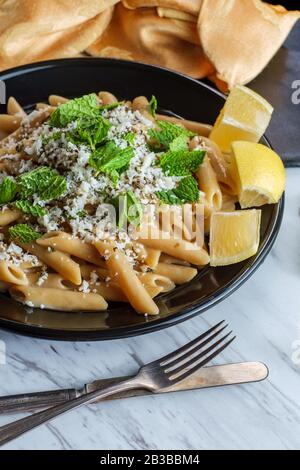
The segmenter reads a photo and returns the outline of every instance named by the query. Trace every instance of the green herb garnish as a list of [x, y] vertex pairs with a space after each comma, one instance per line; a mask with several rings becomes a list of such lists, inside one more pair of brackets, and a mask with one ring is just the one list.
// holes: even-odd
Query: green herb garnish
[[115, 184], [119, 178], [120, 174], [127, 169], [130, 161], [133, 156], [134, 152], [132, 148], [128, 147], [124, 149], [120, 149], [113, 141], [110, 141], [103, 146], [97, 149], [91, 156], [89, 160], [89, 164], [97, 170], [97, 173], [104, 173], [111, 177], [111, 178]]
[[33, 229], [33, 228], [26, 224], [17, 224], [9, 228], [9, 234], [12, 239], [19, 242], [24, 243], [29, 243], [36, 240], [36, 239], [40, 238], [41, 234]]
[[181, 205], [186, 203], [195, 202], [199, 200], [200, 193], [198, 188], [198, 184], [193, 176], [187, 176], [181, 180], [176, 188], [171, 190], [163, 191], [158, 191], [156, 194], [162, 203], [172, 205]]
[[156, 116], [157, 106], [157, 100], [155, 96], [153, 94], [149, 103], [149, 109], [152, 116], [154, 117]]
[[142, 205], [135, 195], [132, 191], [129, 191], [115, 198], [111, 201], [118, 211], [117, 217], [118, 223], [118, 227], [120, 228], [124, 227], [126, 221], [136, 226], [140, 223], [143, 214], [143, 210]]
[[47, 210], [37, 204], [31, 204], [29, 201], [25, 200], [20, 200], [15, 202], [15, 207], [24, 213], [29, 214], [35, 217], [41, 217], [47, 214]]
[[181, 136], [191, 137], [195, 135], [194, 133], [182, 127], [170, 122], [166, 121], [157, 121], [157, 125], [159, 126], [159, 130], [155, 129], [150, 129], [148, 132], [149, 137], [154, 141], [152, 145], [155, 148], [160, 148], [161, 150], [168, 149], [171, 143], [177, 138]]
[[27, 173], [26, 173], [19, 176], [17, 180], [20, 190], [21, 195], [21, 199], [26, 199], [30, 196], [32, 196], [35, 194], [43, 201], [55, 199], [61, 196], [66, 192], [67, 188], [67, 182], [65, 178], [57, 173], [58, 172], [48, 167], [40, 167]]
[[99, 106], [96, 94], [92, 93], [81, 97], [70, 100], [63, 104], [59, 105], [55, 111], [52, 114], [50, 118], [50, 125], [58, 128], [64, 127], [70, 123], [77, 120], [79, 118], [90, 118], [98, 114], [99, 116]]
[[16, 184], [13, 180], [8, 177], [4, 177], [0, 185], [0, 204], [6, 204], [14, 200], [15, 197], [17, 192], [17, 186]]
[[169, 176], [187, 176], [196, 171], [202, 163], [206, 152], [202, 150], [198, 150], [190, 151], [186, 150], [180, 151], [169, 151], [161, 155], [158, 164], [164, 173]]

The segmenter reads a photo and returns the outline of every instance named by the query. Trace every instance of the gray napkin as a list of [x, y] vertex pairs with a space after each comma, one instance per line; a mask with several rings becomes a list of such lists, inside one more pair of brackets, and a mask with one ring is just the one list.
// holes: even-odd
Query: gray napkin
[[[275, 111], [269, 128], [266, 134], [276, 152], [280, 154], [286, 167], [300, 167], [300, 59], [300, 22], [299, 20], [287, 40], [267, 67], [249, 86], [266, 98], [274, 107]], [[292, 85], [296, 86], [296, 81], [298, 81], [298, 88], [293, 90]], [[294, 92], [294, 104], [292, 98]]]

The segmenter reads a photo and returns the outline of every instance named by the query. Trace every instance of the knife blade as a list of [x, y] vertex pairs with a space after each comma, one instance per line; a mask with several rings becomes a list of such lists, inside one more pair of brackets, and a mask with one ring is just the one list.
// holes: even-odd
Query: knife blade
[[[267, 378], [269, 372], [267, 366], [260, 362], [243, 362], [214, 366], [204, 367], [190, 377], [160, 393], [167, 393], [228, 385], [242, 384], [261, 381]], [[97, 380], [85, 385], [80, 389], [66, 389], [24, 394], [12, 395], [4, 396], [0, 397], [0, 414], [30, 411], [42, 408], [46, 408], [86, 394], [92, 391], [106, 387], [114, 383], [127, 379], [128, 377], [117, 377], [112, 378]], [[152, 395], [150, 391], [141, 389], [125, 391], [107, 398], [105, 400], [119, 399], [139, 396]]]

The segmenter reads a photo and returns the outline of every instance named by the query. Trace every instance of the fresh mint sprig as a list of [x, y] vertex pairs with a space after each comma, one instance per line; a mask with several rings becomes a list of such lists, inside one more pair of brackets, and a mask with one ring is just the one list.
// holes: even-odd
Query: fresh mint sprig
[[8, 177], [4, 177], [0, 185], [0, 205], [9, 203], [9, 202], [13, 201], [16, 195], [17, 191], [17, 185], [13, 180]]
[[58, 172], [48, 167], [40, 167], [29, 172], [22, 174], [17, 178], [21, 199], [25, 200], [36, 194], [40, 200], [44, 201], [49, 200], [56, 199], [64, 194], [67, 190], [67, 182], [65, 178], [57, 173]]
[[181, 136], [191, 137], [195, 135], [194, 133], [182, 127], [170, 122], [160, 120], [156, 122], [159, 129], [149, 129], [148, 134], [152, 142], [150, 143], [151, 147], [158, 149], [165, 150], [169, 149], [170, 144], [177, 138]]
[[156, 194], [160, 201], [165, 204], [172, 205], [181, 205], [187, 203], [196, 202], [199, 200], [200, 194], [196, 180], [193, 176], [187, 176], [180, 181], [177, 187], [171, 190], [165, 190], [167, 191], [162, 190], [157, 192]]
[[55, 111], [52, 114], [49, 121], [51, 126], [60, 128], [66, 126], [70, 123], [77, 120], [79, 118], [90, 118], [98, 114], [99, 114], [99, 108], [98, 101], [97, 97], [95, 93], [90, 93], [92, 94], [85, 95], [81, 97], [70, 100], [63, 104], [59, 105]]
[[169, 176], [187, 176], [196, 171], [202, 163], [206, 152], [202, 150], [195, 150], [191, 151], [187, 150], [182, 150], [172, 151], [170, 150], [160, 156], [158, 164], [164, 173]]
[[8, 231], [11, 239], [21, 243], [30, 243], [41, 237], [41, 234], [28, 225], [26, 224], [17, 224], [11, 227], [10, 227]]
[[25, 200], [20, 200], [15, 202], [15, 207], [21, 211], [26, 214], [29, 214], [35, 217], [41, 217], [47, 214], [47, 210], [39, 205], [37, 204], [31, 204], [29, 201]]

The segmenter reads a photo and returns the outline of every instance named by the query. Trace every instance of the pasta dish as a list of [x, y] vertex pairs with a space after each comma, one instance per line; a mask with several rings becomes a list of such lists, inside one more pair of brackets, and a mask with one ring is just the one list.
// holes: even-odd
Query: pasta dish
[[[72, 99], [51, 95], [48, 103], [38, 103], [35, 110], [28, 115], [14, 98], [9, 98], [7, 114], [0, 116], [1, 139], [0, 145], [0, 288], [27, 306], [72, 311], [102, 311], [107, 309], [109, 302], [129, 302], [137, 313], [154, 316], [159, 313], [155, 297], [193, 279], [202, 268], [210, 263], [215, 266], [235, 261], [217, 262], [219, 244], [226, 245], [218, 227], [219, 221], [239, 213], [251, 218], [250, 224], [256, 223], [254, 248], [243, 259], [254, 254], [258, 247], [260, 211], [256, 209], [245, 211], [236, 210], [241, 188], [230, 154], [222, 151], [216, 141], [209, 138], [212, 126], [158, 114], [156, 98], [137, 97], [131, 101], [119, 101], [110, 92], [99, 92]], [[256, 200], [251, 207], [274, 201]]]

